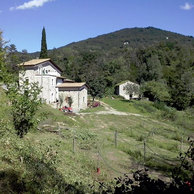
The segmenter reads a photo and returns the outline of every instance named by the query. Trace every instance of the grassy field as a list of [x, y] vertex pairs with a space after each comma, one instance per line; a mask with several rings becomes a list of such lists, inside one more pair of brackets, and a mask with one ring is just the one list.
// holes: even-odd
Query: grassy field
[[[1, 118], [0, 158], [0, 189], [14, 191], [14, 184], [18, 184], [20, 188], [24, 185], [27, 190], [33, 192], [43, 191], [47, 193], [57, 192], [63, 189], [62, 185], [69, 186], [80, 191], [87, 192], [97, 189], [98, 181], [102, 181], [108, 183], [113, 181], [113, 178], [142, 168], [144, 165], [150, 168], [153, 177], [159, 177], [167, 180], [171, 169], [179, 162], [177, 157], [181, 151], [185, 151], [188, 146], [186, 137], [194, 135], [192, 127], [194, 123], [192, 116], [192, 110], [182, 112], [178, 112], [169, 108], [146, 101], [132, 101], [130, 102], [119, 99], [104, 98], [102, 101], [117, 110], [122, 112], [139, 114], [139, 116], [130, 115], [94, 114], [99, 111], [104, 111], [105, 107], [100, 107], [86, 110], [79, 114], [65, 115], [61, 112], [46, 105], [42, 106], [36, 115], [37, 119], [40, 119], [39, 130], [34, 130], [28, 133], [22, 140], [15, 136], [10, 117], [10, 110], [4, 92], [0, 89], [0, 114]], [[97, 168], [100, 168], [100, 174], [97, 173]], [[92, 189], [90, 185], [96, 185]], [[43, 112], [46, 116], [41, 117]]]

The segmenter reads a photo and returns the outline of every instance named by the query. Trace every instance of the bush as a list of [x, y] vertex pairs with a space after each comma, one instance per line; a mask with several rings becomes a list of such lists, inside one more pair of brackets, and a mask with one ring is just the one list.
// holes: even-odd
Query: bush
[[149, 81], [145, 83], [141, 88], [141, 90], [145, 97], [147, 97], [152, 101], [156, 101], [165, 102], [169, 100], [170, 99], [170, 95], [168, 91], [167, 87], [164, 83], [152, 81]]

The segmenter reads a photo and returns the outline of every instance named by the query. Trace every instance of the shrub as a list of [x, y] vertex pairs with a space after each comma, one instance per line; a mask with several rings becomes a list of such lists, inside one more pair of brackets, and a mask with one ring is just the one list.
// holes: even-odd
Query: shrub
[[17, 131], [17, 135], [21, 138], [31, 129], [37, 126], [38, 121], [35, 117], [36, 112], [40, 106], [41, 104], [41, 100], [39, 97], [40, 91], [41, 91], [37, 83], [30, 83], [29, 84], [27, 80], [23, 80], [21, 84], [14, 82], [7, 85], [8, 87], [7, 96], [9, 97], [11, 104], [11, 113], [15, 130]]
[[170, 95], [168, 91], [167, 87], [164, 83], [152, 81], [149, 81], [145, 83], [141, 88], [141, 90], [145, 97], [147, 97], [152, 101], [157, 101], [164, 102], [169, 100], [170, 99]]

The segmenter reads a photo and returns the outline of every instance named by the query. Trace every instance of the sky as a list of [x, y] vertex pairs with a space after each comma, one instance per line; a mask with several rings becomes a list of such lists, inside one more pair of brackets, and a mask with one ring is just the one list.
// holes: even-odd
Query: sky
[[3, 38], [11, 44], [15, 44], [18, 51], [25, 49], [30, 52], [40, 51], [41, 34], [43, 26], [46, 28], [47, 44], [48, 49], [56, 48], [75, 42], [89, 38], [119, 30], [124, 28], [143, 27], [151, 26], [165, 30], [178, 33], [185, 35], [194, 36], [194, 0], [0, 0], [0, 30], [3, 31]]

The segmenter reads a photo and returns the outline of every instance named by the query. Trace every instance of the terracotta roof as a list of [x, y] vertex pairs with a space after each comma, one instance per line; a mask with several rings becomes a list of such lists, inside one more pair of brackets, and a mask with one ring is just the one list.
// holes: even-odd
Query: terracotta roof
[[18, 64], [18, 66], [32, 66], [48, 61], [50, 61], [50, 58], [46, 58], [48, 59], [33, 59], [29, 61]]
[[57, 86], [59, 88], [79, 88], [85, 85], [87, 83], [84, 82], [80, 82], [82, 83], [63, 83]]
[[45, 58], [47, 59], [33, 59], [29, 61], [18, 64], [18, 66], [34, 66], [45, 62], [49, 61], [56, 67], [61, 71], [62, 71], [61, 68], [52, 61], [51, 60], [50, 58]]

